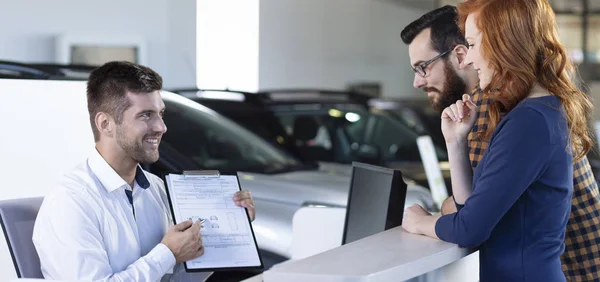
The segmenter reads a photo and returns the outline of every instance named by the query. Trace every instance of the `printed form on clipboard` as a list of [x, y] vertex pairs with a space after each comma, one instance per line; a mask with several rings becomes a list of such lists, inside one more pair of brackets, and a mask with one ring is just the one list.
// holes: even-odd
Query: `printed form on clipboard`
[[204, 254], [196, 259], [185, 262], [185, 268], [187, 272], [195, 272], [214, 271], [230, 269], [255, 269], [263, 267], [257, 244], [246, 208], [236, 206], [233, 200], [234, 193], [241, 190], [236, 173], [224, 173], [216, 171], [184, 171], [183, 174], [168, 173], [165, 177], [166, 189], [175, 224], [189, 220], [204, 220], [201, 226], [201, 234], [203, 245], [205, 249]]

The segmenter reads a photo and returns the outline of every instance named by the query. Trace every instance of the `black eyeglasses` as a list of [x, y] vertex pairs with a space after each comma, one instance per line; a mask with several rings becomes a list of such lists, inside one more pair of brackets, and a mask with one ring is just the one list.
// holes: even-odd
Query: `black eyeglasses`
[[412, 68], [413, 71], [418, 74], [422, 77], [425, 77], [426, 73], [425, 69], [426, 69], [427, 66], [434, 62], [438, 59], [442, 57], [452, 51], [454, 49], [449, 49], [451, 50], [446, 51], [427, 61]]

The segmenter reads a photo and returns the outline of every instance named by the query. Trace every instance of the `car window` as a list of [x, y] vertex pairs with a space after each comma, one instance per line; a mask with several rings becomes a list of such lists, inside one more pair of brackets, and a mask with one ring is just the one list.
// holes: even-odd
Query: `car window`
[[246, 114], [226, 113], [222, 113], [226, 116], [239, 125], [240, 125], [262, 138], [274, 144], [279, 140], [285, 136], [273, 128], [268, 122], [267, 118], [262, 116], [258, 114]]
[[278, 126], [278, 121], [261, 107], [249, 103], [234, 101], [211, 99], [201, 99], [197, 98], [193, 100], [215, 111], [247, 129], [257, 135], [271, 142], [283, 138], [283, 133]]
[[164, 141], [184, 155], [189, 157], [203, 168], [225, 170], [263, 172], [280, 169], [286, 166], [294, 166], [299, 164], [298, 160], [272, 146], [261, 138], [203, 106], [190, 101], [185, 103], [180, 103], [165, 99], [166, 108], [164, 118], [168, 130], [163, 137]]
[[372, 112], [392, 117], [420, 135], [430, 135], [435, 143], [439, 146], [445, 146], [445, 142], [441, 130], [441, 123], [440, 114], [427, 105], [412, 105], [408, 106], [404, 106], [391, 109], [382, 110], [380, 109], [373, 109]]
[[310, 160], [319, 161], [335, 161], [335, 155], [333, 147], [333, 140], [326, 116], [317, 115], [304, 112], [288, 112], [283, 114], [277, 115], [282, 125], [285, 129], [287, 133], [294, 140], [296, 149], [301, 155]]
[[[421, 161], [420, 155], [416, 141], [419, 136], [420, 135], [400, 122], [387, 116], [375, 114], [375, 120], [374, 127], [369, 142], [374, 145], [380, 148], [384, 161]], [[443, 161], [447, 160], [447, 155], [443, 149], [436, 147], [436, 152], [439, 160]]]
[[426, 127], [421, 120], [420, 116], [413, 110], [409, 108], [401, 108], [392, 112], [398, 117], [398, 120], [420, 135], [428, 134]]
[[345, 131], [348, 136], [349, 141], [352, 143], [363, 143], [367, 128], [367, 124], [369, 120], [369, 115], [364, 112], [350, 112], [356, 115], [354, 118], [353, 122], [349, 123], [344, 126]]
[[297, 146], [303, 155], [311, 159], [319, 161], [332, 161], [346, 163], [356, 160], [352, 153], [352, 145], [357, 142], [361, 142], [364, 131], [367, 112], [353, 109], [348, 111], [339, 108], [317, 107], [310, 109], [307, 107], [296, 108], [292, 106], [290, 107], [279, 107], [273, 110], [280, 122], [285, 129], [287, 134], [293, 137]]
[[[325, 122], [323, 118], [317, 115], [310, 115], [310, 116], [299, 114], [298, 115], [293, 114], [287, 115], [280, 116], [280, 122], [284, 127], [287, 134], [294, 137], [297, 142], [310, 147], [321, 147], [331, 151], [332, 147], [332, 139]], [[308, 123], [314, 121], [315, 125], [313, 129], [308, 129], [308, 126], [304, 126], [300, 120], [304, 118], [309, 119]], [[302, 134], [298, 131], [302, 131]]]

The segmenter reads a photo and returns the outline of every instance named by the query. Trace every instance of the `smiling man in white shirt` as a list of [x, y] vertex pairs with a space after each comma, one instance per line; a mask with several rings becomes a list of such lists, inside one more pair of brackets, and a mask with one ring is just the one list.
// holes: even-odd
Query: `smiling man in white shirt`
[[[200, 223], [188, 221], [172, 226], [163, 180], [143, 170], [139, 164], [156, 162], [159, 157], [158, 147], [162, 136], [167, 130], [162, 118], [165, 106], [161, 98], [162, 77], [147, 67], [125, 62], [110, 62], [95, 70], [90, 74], [87, 91], [89, 112], [96, 145], [87, 160], [62, 177], [61, 181], [45, 198], [35, 223], [33, 241], [40, 258], [41, 269], [46, 279], [65, 280], [109, 281], [204, 281], [211, 273], [186, 274], [181, 263], [200, 256], [204, 253], [200, 233]], [[254, 203], [250, 193], [244, 190], [235, 194], [232, 200], [239, 206], [247, 208], [252, 221], [255, 215]]]

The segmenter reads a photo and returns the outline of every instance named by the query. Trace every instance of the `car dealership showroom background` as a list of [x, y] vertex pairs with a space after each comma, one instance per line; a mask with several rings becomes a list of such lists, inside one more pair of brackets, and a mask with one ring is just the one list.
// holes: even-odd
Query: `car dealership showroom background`
[[[409, 48], [401, 39], [402, 29], [431, 10], [463, 2], [459, 0], [4, 0], [0, 6], [0, 281], [43, 279], [52, 269], [69, 269], [64, 277], [54, 280], [77, 281], [77, 272], [84, 281], [103, 267], [113, 271], [97, 281], [155, 281], [157, 269], [148, 258], [148, 269], [133, 263], [130, 270], [113, 266], [112, 252], [121, 255], [105, 238], [96, 243], [106, 247], [106, 253], [85, 256], [98, 251], [85, 244], [75, 258], [68, 237], [56, 236], [52, 264], [41, 261], [36, 250], [49, 233], [38, 234], [40, 242], [33, 242], [34, 225], [43, 200], [73, 168], [85, 162], [96, 149], [86, 99], [87, 80], [91, 72], [109, 61], [126, 61], [151, 68], [163, 78], [160, 92], [165, 108], [161, 115], [166, 129], [157, 150], [161, 154], [156, 162], [140, 163], [141, 168], [166, 182], [163, 215], [178, 223], [182, 206], [176, 175], [215, 175], [224, 181], [231, 175], [234, 190], [249, 190], [256, 213], [255, 220], [246, 208], [224, 203], [221, 213], [182, 217], [201, 220], [200, 238], [206, 250], [196, 263], [186, 262], [181, 270], [186, 275], [213, 272], [206, 281], [480, 281], [479, 250], [408, 232], [401, 225], [406, 209], [416, 204], [434, 216], [441, 214], [443, 201], [453, 194], [449, 153], [441, 130], [441, 110], [431, 107], [435, 90], [420, 84], [417, 64], [409, 57]], [[546, 0], [554, 10], [560, 40], [579, 72], [576, 82], [595, 105], [600, 100], [600, 0]], [[185, 205], [220, 208], [222, 200], [231, 201], [221, 181], [217, 190], [187, 191]], [[587, 155], [594, 176], [600, 171], [597, 141]], [[594, 139], [600, 134], [600, 110], [596, 106], [589, 120]], [[103, 228], [111, 209], [87, 223], [98, 225], [102, 234], [111, 234]], [[202, 267], [202, 257], [219, 258], [221, 267]], [[131, 200], [133, 227], [143, 204]], [[255, 263], [246, 264], [234, 256], [255, 256]], [[145, 238], [136, 229], [134, 237], [122, 239], [137, 242]], [[137, 245], [136, 259], [148, 253]], [[83, 227], [80, 222], [55, 227]], [[600, 221], [585, 227], [600, 230]], [[128, 206], [126, 191], [118, 196]], [[597, 189], [589, 193], [600, 201]], [[67, 214], [59, 211], [47, 211], [53, 215]]]

